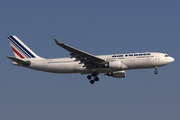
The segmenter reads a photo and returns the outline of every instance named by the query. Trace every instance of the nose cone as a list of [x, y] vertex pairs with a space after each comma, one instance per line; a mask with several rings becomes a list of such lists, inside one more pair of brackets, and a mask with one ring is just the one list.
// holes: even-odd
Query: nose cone
[[169, 60], [170, 62], [170, 63], [174, 61], [175, 59], [172, 57], [171, 56]]

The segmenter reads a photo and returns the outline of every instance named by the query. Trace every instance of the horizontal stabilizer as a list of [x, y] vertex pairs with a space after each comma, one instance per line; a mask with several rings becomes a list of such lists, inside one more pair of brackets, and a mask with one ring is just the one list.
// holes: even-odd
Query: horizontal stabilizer
[[29, 61], [24, 61], [20, 59], [12, 57], [8, 57], [10, 56], [6, 57], [19, 64], [21, 64], [26, 66], [30, 66], [31, 62]]

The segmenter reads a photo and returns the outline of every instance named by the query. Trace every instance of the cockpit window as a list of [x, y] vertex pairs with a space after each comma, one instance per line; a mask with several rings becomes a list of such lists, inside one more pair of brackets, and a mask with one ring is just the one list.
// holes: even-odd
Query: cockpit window
[[165, 55], [165, 57], [169, 57], [169, 55]]

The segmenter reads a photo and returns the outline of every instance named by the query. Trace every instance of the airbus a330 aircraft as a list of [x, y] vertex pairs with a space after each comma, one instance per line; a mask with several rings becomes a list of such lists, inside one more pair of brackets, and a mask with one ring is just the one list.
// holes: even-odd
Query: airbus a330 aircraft
[[169, 56], [170, 55], [162, 53], [154, 52], [130, 53], [124, 54], [123, 54], [101, 55], [97, 56], [87, 53], [62, 43], [56, 39], [54, 39], [54, 40], [56, 44], [70, 52], [70, 58], [65, 58], [47, 59], [40, 57], [37, 55], [30, 49], [19, 39], [15, 36], [8, 36], [8, 39], [15, 55], [15, 57], [7, 57], [12, 60], [14, 65], [20, 66], [33, 69], [47, 72], [58, 73], [74, 73], [89, 74], [87, 77], [93, 85], [95, 81], [99, 81], [98, 74], [103, 73], [105, 73], [105, 75], [111, 76], [115, 78], [124, 78], [126, 75], [125, 70], [136, 69], [151, 68], [155, 68], [155, 74], [159, 73], [158, 72], [157, 69], [159, 68], [158, 67], [166, 65], [174, 61], [174, 58]]

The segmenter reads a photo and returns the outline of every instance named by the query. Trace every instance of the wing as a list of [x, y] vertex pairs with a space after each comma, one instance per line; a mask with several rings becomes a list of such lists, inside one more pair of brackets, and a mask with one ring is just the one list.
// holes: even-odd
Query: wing
[[102, 59], [90, 54], [77, 49], [62, 43], [56, 39], [54, 39], [55, 43], [65, 49], [70, 52], [71, 58], [76, 58], [75, 62], [76, 61], [80, 61], [80, 64], [82, 64], [83, 62], [84, 66], [85, 67], [89, 68], [96, 67], [102, 67], [104, 65], [105, 61], [105, 60]]

